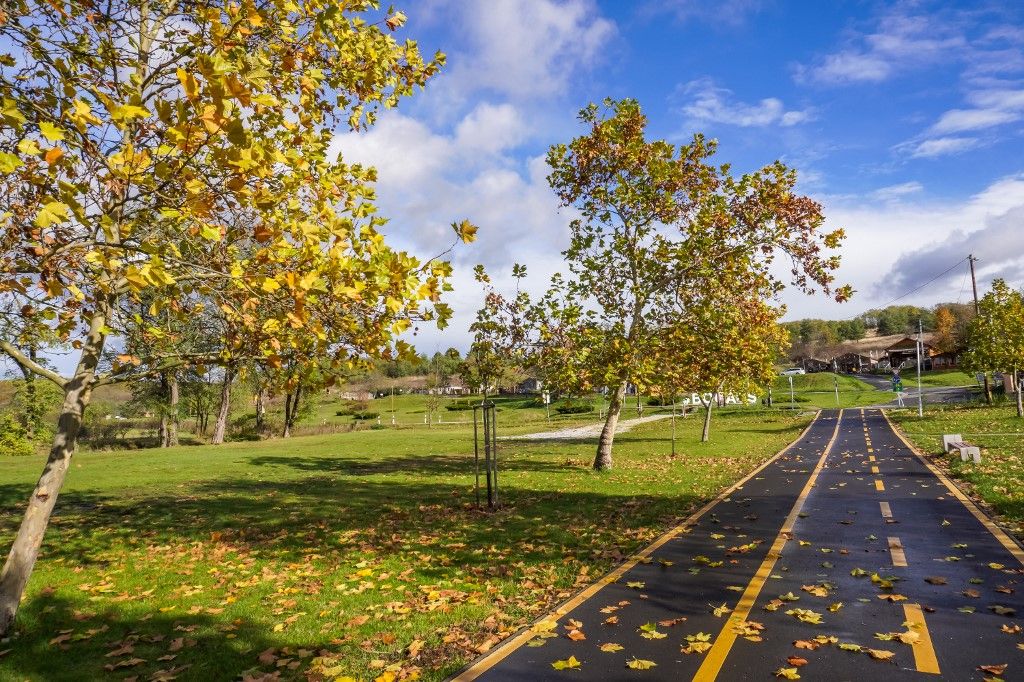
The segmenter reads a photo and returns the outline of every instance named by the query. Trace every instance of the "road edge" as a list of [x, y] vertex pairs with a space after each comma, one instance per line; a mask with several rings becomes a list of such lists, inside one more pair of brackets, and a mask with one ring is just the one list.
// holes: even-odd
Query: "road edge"
[[1015, 538], [1000, 526], [991, 515], [970, 497], [967, 493], [930, 460], [928, 456], [909, 440], [903, 432], [890, 418], [885, 409], [879, 410], [890, 427], [897, 436], [911, 451], [945, 486], [968, 510], [1014, 557], [1024, 567], [1024, 546]]
[[535, 636], [534, 626], [544, 621], [556, 620], [575, 608], [594, 595], [602, 588], [614, 582], [625, 573], [666, 543], [680, 535], [691, 525], [803, 440], [824, 412], [820, 408], [803, 431], [789, 444], [738, 481], [725, 489], [680, 523], [668, 530], [617, 567], [564, 602], [534, 620], [501, 643], [494, 649], [469, 662], [460, 671], [446, 678], [446, 682], [471, 682], [492, 668], [524, 645]]

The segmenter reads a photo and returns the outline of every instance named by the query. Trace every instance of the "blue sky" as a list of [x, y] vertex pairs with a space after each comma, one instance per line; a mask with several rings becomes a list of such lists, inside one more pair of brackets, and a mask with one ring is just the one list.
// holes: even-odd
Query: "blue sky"
[[[549, 145], [580, 133], [574, 113], [588, 102], [608, 97], [637, 97], [651, 119], [650, 134], [683, 143], [697, 130], [720, 140], [719, 158], [743, 172], [780, 158], [799, 170], [802, 191], [822, 202], [829, 224], [848, 230], [841, 278], [859, 291], [853, 301], [842, 306], [821, 297], [784, 294], [789, 319], [809, 316], [844, 318], [885, 303], [932, 278], [972, 251], [979, 256], [982, 285], [996, 275], [1024, 282], [1024, 7], [1013, 3], [700, 1], [492, 0], [422, 0], [403, 8], [410, 20], [398, 36], [417, 39], [425, 50], [447, 52], [448, 67], [419, 95], [388, 114], [368, 133], [338, 135], [337, 145], [346, 159], [369, 162], [380, 168], [380, 211], [393, 220], [387, 231], [396, 242], [428, 257], [447, 245], [450, 221], [467, 217], [480, 225], [480, 241], [456, 253], [455, 322], [445, 333], [422, 329], [416, 341], [423, 351], [468, 344], [466, 328], [481, 300], [469, 272], [481, 261], [499, 281], [506, 281], [512, 262], [527, 262], [536, 291], [558, 266], [571, 215], [559, 211], [545, 181], [544, 154]], [[932, 303], [969, 297], [962, 266], [902, 302]]]

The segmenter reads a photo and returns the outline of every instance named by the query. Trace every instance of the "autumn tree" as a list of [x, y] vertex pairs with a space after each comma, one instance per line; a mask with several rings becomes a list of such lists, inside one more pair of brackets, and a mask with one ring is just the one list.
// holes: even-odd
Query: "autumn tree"
[[1021, 384], [1020, 373], [1024, 368], [1024, 295], [1020, 290], [1012, 289], [1003, 279], [995, 279], [989, 292], [980, 300], [978, 313], [968, 327], [968, 349], [961, 362], [966, 371], [984, 373], [995, 371], [1010, 371], [1015, 378], [1017, 417], [1024, 417], [1024, 388]]
[[955, 351], [960, 345], [956, 327], [957, 321], [952, 311], [945, 307], [938, 307], [935, 313], [935, 324], [933, 343], [937, 349], [942, 352], [947, 353]]
[[793, 286], [810, 293], [818, 286], [841, 302], [851, 294], [850, 288], [832, 286], [840, 257], [825, 252], [840, 245], [843, 231], [824, 232], [821, 205], [795, 192], [796, 172], [779, 162], [736, 178], [728, 166], [711, 165], [717, 144], [697, 134], [689, 144], [677, 146], [662, 140], [646, 140], [647, 122], [636, 100], [607, 101], [603, 109], [593, 104], [579, 114], [589, 131], [567, 144], [553, 145], [548, 154], [549, 182], [563, 207], [572, 207], [580, 215], [570, 223], [570, 245], [564, 253], [569, 274], [553, 282], [548, 298], [558, 301], [545, 325], [579, 355], [574, 362], [591, 387], [608, 386], [611, 401], [594, 462], [595, 469], [606, 469], [612, 466], [612, 443], [628, 382], [648, 386], [657, 367], [652, 361], [660, 332], [676, 324], [684, 290], [693, 289], [710, 293], [736, 290], [751, 277], [765, 284], [757, 289], [774, 296], [784, 287], [771, 269], [777, 258], [785, 257], [791, 266]]
[[[375, 170], [327, 154], [337, 125], [360, 129], [372, 124], [379, 108], [393, 106], [438, 71], [443, 57], [424, 60], [414, 42], [397, 43], [391, 35], [405, 20], [401, 13], [382, 15], [375, 0], [179, 1], [10, 0], [0, 8], [0, 312], [0, 349], [25, 369], [61, 388], [63, 400], [53, 445], [0, 576], [0, 636], [10, 628], [67, 471], [92, 392], [100, 386], [185, 366], [224, 366], [252, 359], [276, 366], [285, 352], [331, 356], [339, 363], [384, 353], [403, 330], [421, 320], [446, 318], [450, 312], [439, 300], [451, 267], [438, 260], [425, 262], [387, 247], [373, 203]], [[215, 308], [227, 323], [215, 351], [180, 350], [173, 341], [137, 344], [142, 356], [122, 352], [108, 363], [105, 353], [126, 338], [158, 339], [169, 333], [136, 313], [145, 298], [150, 318], [187, 317]], [[43, 337], [72, 346], [79, 355], [71, 376], [62, 376], [22, 351], [27, 342]], [[475, 228], [464, 221], [455, 228], [467, 241]]]

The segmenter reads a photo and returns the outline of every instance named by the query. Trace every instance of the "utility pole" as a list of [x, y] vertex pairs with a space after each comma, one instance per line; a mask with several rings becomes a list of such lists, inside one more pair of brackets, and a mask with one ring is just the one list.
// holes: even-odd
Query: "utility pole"
[[[980, 315], [980, 307], [974, 265], [977, 260], [971, 253], [968, 258], [972, 283], [974, 303], [976, 315]], [[992, 404], [992, 396], [991, 387], [989, 381], [988, 373], [984, 371], [984, 390], [987, 404]]]
[[923, 399], [921, 381], [921, 367], [923, 347], [923, 326], [921, 321], [919, 318], [919, 333], [917, 345], [917, 375], [918, 391], [919, 413], [919, 417], [923, 417]]

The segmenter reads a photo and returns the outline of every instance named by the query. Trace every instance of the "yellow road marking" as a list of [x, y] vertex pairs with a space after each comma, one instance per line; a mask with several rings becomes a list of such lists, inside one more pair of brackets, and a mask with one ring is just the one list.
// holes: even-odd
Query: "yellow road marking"
[[894, 567], [906, 567], [908, 566], [903, 547], [899, 538], [897, 537], [888, 537], [888, 545], [892, 558], [892, 563]]
[[873, 448], [869, 446], [867, 449], [867, 450], [869, 453], [874, 452], [874, 450]]
[[917, 671], [923, 673], [940, 674], [940, 670], [922, 608], [917, 603], [904, 603], [905, 621], [911, 624], [911, 630], [919, 635], [918, 640], [912, 643], [912, 647]]
[[716, 679], [729, 652], [737, 637], [734, 626], [747, 618], [766, 580], [771, 573], [784, 547], [801, 510], [838, 436], [843, 413], [840, 409], [834, 433], [824, 450], [816, 466], [786, 519], [773, 544], [756, 573], [746, 588], [698, 670], [693, 678], [693, 682], [712, 682]]
[[876, 479], [875, 482], [875, 486], [877, 491], [881, 492], [885, 492], [885, 487], [883, 481], [880, 479]]
[[927, 459], [924, 454], [913, 445], [892, 423], [887, 413], [883, 410], [883, 415], [890, 427], [897, 436], [918, 458], [971, 513], [1014, 557], [1018, 562], [1024, 565], [1024, 550], [998, 526], [940, 470]]
[[[543, 621], [556, 620], [598, 593], [602, 588], [614, 582], [648, 556], [669, 541], [681, 534], [704, 515], [785, 454], [798, 443], [803, 440], [821, 415], [819, 411], [798, 438], [742, 479], [723, 491], [716, 497], [688, 517], [680, 524], [669, 530], [630, 559], [564, 603], [547, 613], [479, 659], [451, 680], [454, 682], [469, 682], [476, 679], [520, 648], [535, 636], [533, 626]], [[838, 433], [839, 418], [837, 420], [836, 433]]]
[[889, 502], [883, 501], [879, 503], [882, 517], [887, 519], [892, 518], [892, 513], [891, 508]]
[[868, 458], [870, 462], [874, 462], [876, 461], [876, 457], [873, 455], [869, 455], [869, 458]]
[[876, 466], [872, 466], [871, 469], [871, 473], [875, 474], [879, 474], [879, 468]]

